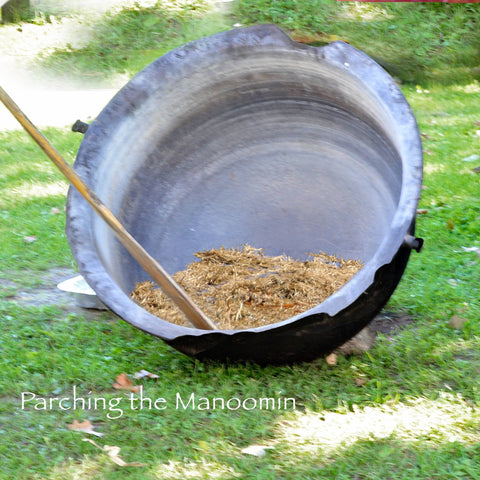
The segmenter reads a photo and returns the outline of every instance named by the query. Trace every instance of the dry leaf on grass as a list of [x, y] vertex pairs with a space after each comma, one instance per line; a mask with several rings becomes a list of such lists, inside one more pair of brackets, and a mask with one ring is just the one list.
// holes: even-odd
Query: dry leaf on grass
[[363, 377], [355, 377], [354, 381], [357, 386], [361, 387], [367, 384], [367, 379]]
[[157, 379], [159, 378], [159, 376], [146, 370], [143, 369], [138, 372], [136, 372], [133, 376], [134, 379], [140, 379], [144, 378]]
[[117, 381], [112, 384], [113, 388], [118, 389], [122, 389], [130, 391], [134, 393], [135, 393], [139, 392], [141, 387], [139, 386], [134, 385], [133, 383], [124, 372], [121, 374], [116, 376], [116, 380]]
[[332, 353], [326, 357], [326, 360], [327, 364], [332, 366], [337, 365], [338, 361], [337, 359], [337, 355], [334, 353]]
[[451, 218], [448, 218], [445, 224], [448, 231], [453, 231], [455, 229], [456, 225], [455, 221]]
[[86, 420], [82, 422], [77, 421], [79, 420], [74, 420], [72, 424], [67, 424], [67, 426], [70, 430], [79, 431], [85, 433], [91, 434], [102, 438], [103, 434], [94, 430], [95, 427], [93, 426], [89, 420]]
[[103, 449], [108, 455], [111, 460], [116, 464], [122, 467], [141, 467], [147, 465], [139, 462], [125, 462], [119, 455], [121, 449], [117, 446], [113, 446], [105, 445]]
[[91, 443], [98, 448], [103, 451], [107, 454], [109, 459], [114, 463], [122, 467], [142, 467], [147, 465], [147, 464], [136, 462], [125, 462], [119, 455], [121, 448], [117, 446], [112, 446], [106, 445], [102, 447], [92, 440], [90, 439], [82, 439]]
[[29, 236], [24, 236], [23, 239], [25, 243], [32, 243], [36, 241], [37, 239], [37, 237], [33, 235]]
[[459, 316], [460, 315], [454, 314], [450, 319], [448, 323], [449, 327], [458, 330], [462, 328], [464, 323], [468, 320], [464, 318]]
[[258, 457], [263, 457], [267, 454], [267, 450], [273, 449], [275, 448], [271, 446], [257, 445], [251, 445], [241, 450], [241, 453]]

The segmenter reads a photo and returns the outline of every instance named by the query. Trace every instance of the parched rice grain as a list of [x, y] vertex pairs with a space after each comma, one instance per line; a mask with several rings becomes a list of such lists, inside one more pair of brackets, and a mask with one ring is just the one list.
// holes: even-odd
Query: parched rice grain
[[[264, 255], [262, 249], [244, 245], [240, 249], [223, 248], [202, 251], [194, 255], [201, 260], [189, 264], [185, 270], [177, 272], [173, 277], [185, 290], [190, 297], [206, 315], [210, 317], [219, 329], [227, 330], [253, 328], [281, 321], [307, 310], [319, 304], [348, 282], [364, 265], [358, 260], [346, 260], [322, 253], [309, 254], [307, 261], [296, 261], [284, 255], [273, 257]], [[191, 326], [189, 322], [168, 297], [151, 281], [145, 281], [137, 284], [130, 296], [134, 301], [149, 312], [169, 322], [186, 326]]]

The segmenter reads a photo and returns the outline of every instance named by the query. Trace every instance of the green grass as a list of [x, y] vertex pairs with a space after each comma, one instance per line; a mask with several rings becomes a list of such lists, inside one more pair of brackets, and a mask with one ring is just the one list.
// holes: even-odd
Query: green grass
[[87, 73], [106, 76], [120, 72], [132, 75], [165, 52], [193, 39], [225, 30], [235, 24], [250, 25], [261, 23], [275, 23], [294, 35], [299, 40], [316, 45], [337, 39], [349, 42], [373, 57], [398, 79], [407, 83], [433, 82], [447, 84], [467, 83], [480, 78], [480, 6], [476, 4], [416, 4], [414, 8], [409, 3], [360, 3], [331, 0], [266, 0], [259, 2], [248, 0], [236, 0], [228, 13], [222, 14], [213, 8], [211, 3], [206, 0], [198, 2], [178, 2], [160, 1], [152, 7], [133, 6], [113, 12], [95, 23], [95, 35], [87, 46], [80, 48], [66, 47], [44, 56], [41, 63], [53, 72], [80, 75]]
[[191, 40], [227, 29], [228, 25], [225, 18], [212, 9], [210, 2], [206, 1], [190, 2], [158, 2], [155, 6], [142, 8], [138, 5], [109, 13], [96, 24], [94, 37], [86, 47], [74, 49], [70, 45], [66, 48], [58, 49], [42, 58], [41, 63], [52, 73], [81, 75], [85, 73], [107, 76], [119, 73], [125, 73], [132, 75], [154, 60], [168, 51]]
[[401, 81], [410, 83], [439, 82], [446, 84], [471, 81], [480, 78], [480, 7], [475, 4], [466, 5], [452, 4], [425, 4], [395, 3], [372, 3], [338, 2], [334, 0], [266, 0], [259, 2], [248, 0], [237, 0], [235, 12], [241, 22], [248, 24], [272, 22], [314, 43], [328, 42], [335, 39], [346, 41], [373, 57]]
[[[425, 215], [419, 215], [417, 221], [419, 234], [427, 236], [426, 232], [431, 232], [421, 256], [412, 255], [411, 266], [406, 276], [411, 287], [407, 296], [400, 288], [399, 303], [406, 306], [412, 303], [414, 311], [430, 318], [452, 315], [458, 313], [474, 321], [480, 318], [479, 305], [474, 290], [480, 282], [480, 274], [478, 266], [478, 255], [474, 252], [467, 252], [462, 247], [471, 248], [479, 245], [480, 217], [480, 206], [478, 202], [480, 192], [479, 177], [471, 169], [479, 163], [463, 161], [480, 150], [479, 119], [478, 103], [480, 98], [480, 84], [476, 82], [469, 87], [433, 88], [430, 93], [416, 93], [425, 90], [410, 88], [405, 90], [414, 109], [423, 135], [425, 168], [425, 178], [421, 206], [428, 211]], [[415, 277], [424, 277], [429, 276], [429, 282], [415, 283]], [[457, 299], [454, 303], [446, 301], [446, 297]]]
[[[13, 132], [0, 135], [0, 233], [2, 240], [2, 247], [0, 251], [0, 260], [3, 270], [41, 270], [66, 264], [71, 260], [64, 232], [64, 218], [65, 194], [69, 184], [33, 142], [28, 139], [23, 132]], [[81, 139], [80, 135], [59, 131], [47, 130], [47, 134], [66, 158], [72, 161]], [[24, 237], [36, 237], [36, 241], [32, 243], [25, 242]]]
[[[463, 57], [452, 63], [454, 73], [445, 72], [428, 86], [406, 85], [402, 87], [416, 115], [421, 130], [425, 154], [425, 186], [419, 208], [428, 212], [417, 216], [417, 234], [426, 240], [422, 253], [413, 253], [406, 271], [387, 308], [414, 316], [415, 322], [397, 334], [380, 336], [372, 350], [358, 356], [340, 357], [337, 366], [330, 366], [322, 359], [296, 366], [266, 367], [196, 362], [111, 315], [71, 310], [61, 304], [29, 306], [17, 301], [14, 295], [40, 286], [50, 268], [75, 267], [64, 233], [65, 180], [22, 131], [0, 133], [0, 374], [0, 479], [38, 480], [69, 479], [179, 479], [188, 478], [295, 479], [480, 479], [478, 431], [479, 427], [480, 319], [480, 255], [462, 248], [480, 247], [480, 176], [472, 171], [480, 159], [469, 162], [463, 160], [480, 153], [480, 84], [470, 77], [462, 77], [450, 86]], [[290, 397], [295, 398], [297, 410], [197, 410], [174, 408], [177, 391], [185, 399], [193, 392], [199, 397]], [[115, 376], [123, 372], [131, 375], [143, 368], [160, 375], [158, 380], [138, 380], [149, 399], [166, 398], [167, 409], [130, 409], [129, 393], [112, 388]], [[285, 26], [301, 34], [323, 31], [312, 3], [296, 2]], [[81, 409], [41, 408], [40, 399], [72, 397], [74, 386], [80, 398], [105, 399], [113, 408]], [[45, 134], [71, 163], [82, 137], [66, 130], [48, 129]], [[144, 467], [119, 467], [93, 444], [82, 440], [88, 436], [100, 445], [117, 445], [124, 461], [145, 463]], [[365, 21], [367, 11], [386, 10], [387, 6], [330, 4], [324, 15], [338, 16], [338, 9], [358, 10]], [[264, 2], [257, 10], [240, 1], [244, 23], [259, 21], [258, 15], [274, 15]], [[67, 429], [74, 420], [90, 420], [105, 437], [99, 438]], [[273, 447], [261, 458], [241, 454], [242, 449], [254, 443]], [[189, 14], [202, 33], [211, 29], [211, 18], [204, 12]], [[116, 60], [109, 66], [93, 63], [104, 74], [128, 67]], [[275, 21], [281, 22], [287, 3], [276, 1]], [[451, 328], [448, 321], [455, 315], [467, 320], [460, 329]], [[22, 392], [32, 392], [39, 398], [21, 407]], [[427, 54], [419, 52], [418, 62], [424, 59], [427, 71], [435, 72]], [[296, 11], [310, 5], [311, 18]], [[445, 12], [450, 6], [436, 5], [431, 12]], [[25, 243], [25, 236], [36, 236], [36, 242]], [[457, 14], [475, 6], [458, 6]], [[126, 48], [120, 39], [119, 54]], [[382, 22], [379, 14], [370, 21]], [[237, 10], [233, 21], [242, 18]]]

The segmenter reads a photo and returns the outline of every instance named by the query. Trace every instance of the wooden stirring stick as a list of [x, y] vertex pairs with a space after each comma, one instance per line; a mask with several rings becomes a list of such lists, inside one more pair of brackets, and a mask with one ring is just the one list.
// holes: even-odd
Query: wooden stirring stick
[[211, 330], [217, 329], [214, 323], [195, 305], [187, 294], [164, 269], [129, 233], [112, 213], [66, 161], [62, 157], [57, 151], [20, 109], [1, 86], [0, 89], [0, 99], [21, 125], [89, 204], [93, 209], [105, 222], [112, 230], [122, 244], [139, 264], [145, 270], [195, 327], [200, 329]]

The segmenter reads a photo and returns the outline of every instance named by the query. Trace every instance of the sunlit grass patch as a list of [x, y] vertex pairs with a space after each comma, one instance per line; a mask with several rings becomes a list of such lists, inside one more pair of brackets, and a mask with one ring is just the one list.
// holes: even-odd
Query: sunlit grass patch
[[236, 472], [233, 467], [217, 462], [207, 461], [203, 459], [199, 461], [172, 461], [153, 467], [152, 472], [157, 478], [161, 478], [167, 480], [178, 480], [189, 479], [194, 480], [207, 478], [211, 479], [228, 480], [242, 477], [241, 472]]
[[353, 445], [359, 441], [374, 441], [383, 439], [398, 440], [405, 442], [416, 442], [420, 441], [428, 443], [459, 442], [472, 445], [478, 441], [477, 431], [480, 425], [480, 411], [460, 398], [453, 395], [444, 394], [439, 400], [413, 399], [407, 403], [367, 407], [354, 406], [349, 410], [342, 412], [312, 412], [298, 413], [295, 419], [281, 422], [278, 427], [278, 439], [288, 445], [290, 450], [315, 454], [321, 454], [329, 456]]

